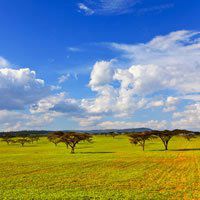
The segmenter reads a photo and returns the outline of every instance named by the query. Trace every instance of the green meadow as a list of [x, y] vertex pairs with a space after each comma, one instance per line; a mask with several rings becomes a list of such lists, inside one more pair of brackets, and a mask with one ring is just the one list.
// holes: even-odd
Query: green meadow
[[40, 139], [38, 143], [26, 144], [23, 148], [18, 144], [12, 144], [8, 145], [0, 141], [0, 199], [60, 199], [78, 200], [101, 199], [128, 199], [132, 200], [139, 199], [143, 200], [148, 199], [156, 200], [175, 199], [191, 199], [196, 200], [200, 199], [200, 138], [192, 139], [192, 141], [188, 141], [180, 137], [175, 137], [169, 142], [169, 151], [163, 151], [164, 147], [161, 141], [157, 139], [147, 141], [145, 152], [142, 151], [141, 147], [130, 144], [127, 136], [118, 136], [115, 138], [108, 136], [93, 136], [93, 143], [89, 143], [85, 142], [78, 144], [74, 154], [70, 154], [70, 150], [64, 144], [60, 144], [56, 147], [45, 138]]

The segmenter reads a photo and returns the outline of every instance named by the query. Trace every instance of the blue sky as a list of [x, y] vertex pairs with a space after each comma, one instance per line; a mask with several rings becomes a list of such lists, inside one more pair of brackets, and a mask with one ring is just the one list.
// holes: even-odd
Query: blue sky
[[200, 114], [200, 63], [200, 34], [199, 15], [200, 2], [196, 0], [109, 0], [82, 0], [76, 1], [62, 0], [56, 1], [18, 0], [14, 1], [6, 0], [0, 0], [0, 94], [2, 98], [0, 102], [0, 130], [40, 129], [91, 129], [145, 127], [160, 129], [186, 128], [195, 130], [199, 130]]

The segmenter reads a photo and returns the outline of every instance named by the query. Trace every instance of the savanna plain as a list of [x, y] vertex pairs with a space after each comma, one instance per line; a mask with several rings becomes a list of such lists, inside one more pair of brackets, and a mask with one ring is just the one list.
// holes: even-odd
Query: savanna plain
[[118, 136], [114, 138], [101, 135], [103, 136], [93, 136], [93, 143], [83, 142], [78, 144], [74, 154], [70, 154], [70, 150], [66, 148], [65, 144], [60, 144], [56, 147], [45, 138], [41, 138], [37, 143], [29, 144], [25, 144], [23, 148], [18, 144], [12, 144], [8, 145], [0, 141], [0, 199], [73, 199], [79, 200], [96, 199], [102, 200], [113, 199], [119, 200], [124, 199], [143, 199], [163, 200], [168, 199], [191, 199], [196, 200], [200, 199], [200, 137], [188, 141], [181, 137], [173, 137], [170, 141], [169, 146], [169, 150], [165, 151], [162, 143], [159, 139], [155, 139], [147, 141], [144, 152], [141, 147], [130, 144], [128, 137], [123, 135]]

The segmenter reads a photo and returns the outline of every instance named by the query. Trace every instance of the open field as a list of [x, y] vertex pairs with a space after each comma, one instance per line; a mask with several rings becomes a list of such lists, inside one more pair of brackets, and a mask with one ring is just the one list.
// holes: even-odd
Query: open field
[[159, 139], [151, 140], [147, 142], [145, 152], [143, 152], [140, 146], [135, 146], [130, 144], [127, 136], [118, 136], [114, 139], [109, 136], [95, 136], [92, 143], [84, 143], [78, 144], [75, 154], [71, 154], [64, 144], [60, 144], [56, 147], [45, 138], [41, 139], [38, 143], [30, 144], [25, 144], [24, 148], [17, 144], [8, 145], [0, 141], [0, 160], [1, 164], [0, 171], [0, 199], [85, 199], [150, 199], [200, 199], [200, 138], [194, 139], [190, 142], [180, 137], [173, 137], [169, 144], [169, 151], [162, 151], [164, 147]]

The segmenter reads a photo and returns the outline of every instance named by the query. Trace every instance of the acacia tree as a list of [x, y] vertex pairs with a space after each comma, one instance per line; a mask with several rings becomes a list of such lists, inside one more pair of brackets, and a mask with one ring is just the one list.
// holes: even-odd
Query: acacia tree
[[14, 142], [19, 143], [20, 143], [22, 147], [23, 147], [25, 143], [30, 143], [32, 141], [30, 139], [26, 138], [20, 138], [18, 139]]
[[8, 145], [12, 143], [15, 143], [15, 141], [11, 138], [15, 137], [11, 134], [7, 133], [2, 136], [2, 140], [0, 141], [6, 142]]
[[152, 134], [151, 132], [147, 131], [139, 133], [132, 133], [128, 135], [130, 137], [130, 141], [131, 143], [136, 145], [139, 144], [142, 148], [144, 152], [145, 149], [145, 144], [146, 140], [149, 140], [151, 138]]
[[193, 138], [196, 138], [196, 135], [193, 133], [189, 134], [184, 134], [182, 135], [185, 139], [189, 141]]
[[163, 143], [166, 151], [167, 149], [168, 151], [168, 144], [172, 137], [180, 134], [180, 132], [176, 130], [171, 131], [169, 130], [159, 131], [155, 130], [150, 132], [153, 133], [151, 134], [158, 136], [161, 140]]
[[71, 149], [71, 153], [73, 154], [75, 153], [75, 149], [77, 144], [82, 141], [86, 141], [91, 142], [92, 138], [92, 135], [87, 134], [83, 133], [69, 132], [67, 133], [65, 133], [60, 139], [60, 141], [66, 144], [66, 145], [68, 149], [68, 145]]
[[195, 132], [190, 131], [186, 130], [174, 129], [176, 130], [172, 130], [175, 132], [189, 141], [193, 138], [196, 138]]
[[39, 138], [40, 140], [39, 136], [35, 135], [29, 135], [28, 137], [30, 140], [32, 144], [34, 141], [38, 142]]
[[118, 135], [120, 135], [116, 132], [109, 132], [108, 134], [114, 138]]
[[61, 131], [57, 131], [55, 132], [54, 132], [48, 135], [47, 137], [50, 142], [54, 143], [55, 146], [57, 146], [57, 144], [61, 142], [60, 140], [61, 138], [64, 134], [65, 133]]
[[16, 143], [14, 142], [16, 141], [11, 138], [5, 138], [0, 141], [2, 141], [7, 143], [8, 145], [12, 143]]

